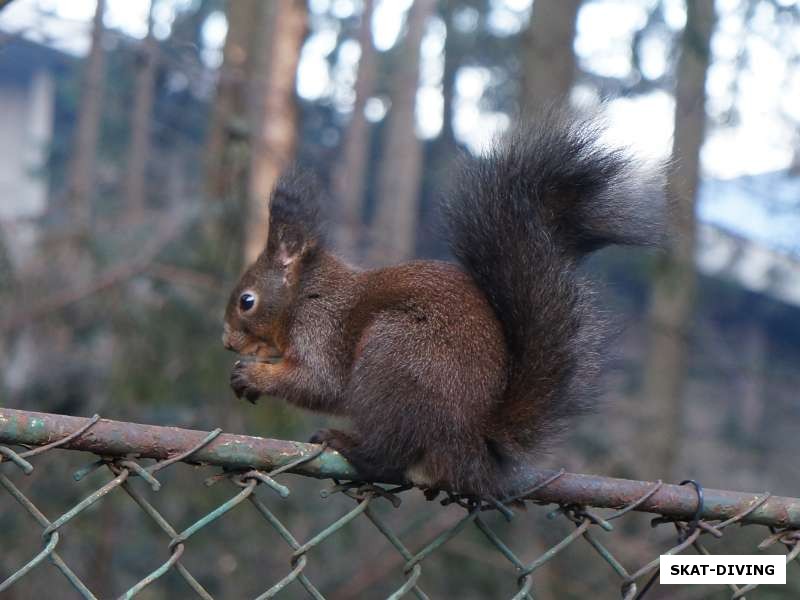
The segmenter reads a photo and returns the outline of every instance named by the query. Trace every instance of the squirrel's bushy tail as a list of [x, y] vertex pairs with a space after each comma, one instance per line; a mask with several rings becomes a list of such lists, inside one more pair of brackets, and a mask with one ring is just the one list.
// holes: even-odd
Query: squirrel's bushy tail
[[565, 418], [583, 411], [598, 369], [599, 345], [605, 328], [592, 310], [591, 291], [575, 269], [583, 256], [608, 244], [655, 244], [661, 242], [664, 217], [662, 174], [658, 169], [648, 172], [624, 151], [606, 148], [599, 139], [604, 129], [595, 121], [553, 111], [529, 127], [514, 132], [486, 156], [466, 161], [444, 206], [447, 235], [453, 253], [489, 299], [503, 327], [510, 357], [509, 386], [487, 434], [508, 449], [521, 450], [539, 446], [548, 436], [560, 430]]

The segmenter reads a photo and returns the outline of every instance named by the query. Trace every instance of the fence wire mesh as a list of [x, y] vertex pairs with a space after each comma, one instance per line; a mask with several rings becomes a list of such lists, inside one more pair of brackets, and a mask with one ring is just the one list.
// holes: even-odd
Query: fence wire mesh
[[[797, 560], [800, 549], [800, 499], [702, 489], [695, 481], [682, 486], [570, 474], [563, 471], [541, 471], [530, 489], [517, 497], [482, 503], [447, 493], [441, 503], [459, 505], [464, 511], [458, 520], [445, 526], [416, 550], [411, 550], [376, 508], [381, 502], [399, 509], [406, 486], [358, 481], [354, 470], [336, 453], [315, 445], [228, 434], [124, 423], [94, 417], [86, 419], [0, 408], [0, 454], [0, 485], [41, 528], [42, 550], [10, 573], [0, 573], [0, 593], [9, 589], [48, 560], [65, 577], [65, 583], [85, 598], [97, 598], [87, 584], [64, 560], [58, 550], [65, 526], [118, 488], [125, 492], [141, 510], [163, 532], [167, 558], [118, 597], [132, 599], [172, 570], [185, 581], [185, 594], [210, 600], [213, 596], [180, 560], [193, 536], [244, 503], [287, 544], [288, 560], [284, 577], [266, 584], [257, 598], [297, 597], [298, 584], [311, 598], [326, 598], [322, 590], [312, 581], [307, 568], [319, 544], [343, 531], [356, 519], [370, 523], [375, 532], [386, 539], [403, 561], [391, 599], [407, 596], [427, 598], [421, 579], [425, 560], [468, 528], [475, 528], [487, 540], [487, 545], [508, 563], [516, 578], [514, 599], [534, 599], [535, 572], [567, 548], [581, 541], [617, 576], [621, 598], [632, 600], [646, 596], [658, 579], [658, 555], [636, 567], [626, 566], [603, 537], [614, 530], [614, 521], [636, 510], [658, 514], [652, 525], [669, 525], [675, 529], [675, 544], [660, 553], [675, 554], [690, 550], [703, 554], [711, 553], [702, 538], [724, 538], [734, 525], [759, 525], [768, 528], [757, 549], [784, 548], [787, 564]], [[65, 450], [93, 451], [98, 459], [73, 474], [78, 483], [97, 469], [106, 469], [111, 479], [54, 519], [48, 518], [13, 479], [35, 474], [35, 457]], [[184, 528], [174, 527], [155, 506], [161, 485], [155, 474], [179, 462], [220, 469], [205, 481], [210, 486], [227, 479], [236, 488], [229, 498]], [[320, 531], [301, 542], [278, 515], [273, 504], [291, 498], [291, 490], [280, 476], [288, 472], [335, 480], [320, 496], [344, 495], [352, 500], [352, 507]], [[523, 504], [555, 504], [548, 517], [566, 519], [572, 526], [570, 533], [529, 561], [523, 560], [486, 517], [497, 512], [510, 521]], [[745, 598], [756, 586], [729, 586], [730, 599]], [[15, 539], [0, 540], [4, 547], [14, 546]], [[136, 477], [148, 485], [131, 485]], [[787, 577], [798, 577], [796, 570], [788, 572]]]

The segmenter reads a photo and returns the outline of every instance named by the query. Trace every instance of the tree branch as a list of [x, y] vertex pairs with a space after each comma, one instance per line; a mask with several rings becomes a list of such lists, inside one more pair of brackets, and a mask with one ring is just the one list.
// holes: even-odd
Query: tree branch
[[35, 320], [128, 280], [149, 268], [164, 248], [172, 241], [177, 238], [188, 222], [185, 215], [171, 217], [157, 230], [155, 236], [138, 255], [131, 260], [112, 266], [91, 281], [84, 285], [58, 293], [28, 306], [22, 311], [0, 320], [0, 332], [9, 333]]

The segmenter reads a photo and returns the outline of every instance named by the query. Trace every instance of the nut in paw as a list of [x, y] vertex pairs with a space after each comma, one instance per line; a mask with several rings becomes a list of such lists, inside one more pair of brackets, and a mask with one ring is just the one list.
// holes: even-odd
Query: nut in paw
[[230, 385], [237, 398], [244, 398], [255, 405], [257, 399], [261, 396], [261, 392], [253, 385], [252, 380], [249, 374], [249, 370], [253, 364], [237, 360], [232, 370], [230, 378]]

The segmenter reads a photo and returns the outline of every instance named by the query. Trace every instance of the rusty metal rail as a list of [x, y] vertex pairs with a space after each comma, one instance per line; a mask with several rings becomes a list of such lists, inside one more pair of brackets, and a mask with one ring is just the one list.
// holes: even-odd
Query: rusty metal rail
[[[621, 579], [622, 598], [640, 598], [653, 582], [658, 565], [658, 557], [638, 569], [628, 570], [600, 541], [593, 531], [614, 529], [610, 522], [633, 510], [659, 514], [659, 522], [673, 523], [679, 535], [678, 543], [666, 553], [681, 552], [693, 547], [696, 552], [708, 552], [698, 539], [704, 534], [722, 538], [723, 530], [735, 523], [766, 525], [772, 530], [761, 546], [784, 544], [790, 562], [800, 553], [800, 499], [772, 496], [766, 493], [745, 493], [705, 489], [701, 497], [694, 487], [566, 473], [562, 471], [532, 470], [528, 488], [513, 499], [560, 506], [558, 512], [576, 525], [572, 533], [531, 563], [523, 563], [488, 525], [483, 512], [494, 507], [511, 519], [510, 498], [485, 505], [450, 494], [448, 501], [460, 503], [466, 511], [462, 520], [446, 529], [416, 553], [411, 553], [370, 506], [386, 498], [398, 505], [396, 481], [338, 486], [333, 489], [354, 498], [356, 507], [304, 544], [297, 540], [254, 492], [262, 484], [284, 499], [291, 490], [274, 478], [284, 472], [343, 481], [358, 481], [358, 475], [340, 454], [317, 445], [247, 436], [114, 421], [96, 417], [92, 419], [0, 408], [0, 457], [0, 466], [14, 465], [28, 475], [35, 470], [30, 458], [57, 449], [93, 452], [102, 458], [76, 475], [79, 480], [90, 470], [106, 465], [114, 478], [51, 522], [0, 469], [0, 485], [24, 507], [43, 528], [44, 547], [40, 553], [2, 581], [0, 591], [6, 590], [48, 557], [84, 598], [96, 597], [55, 552], [62, 526], [117, 487], [121, 487], [169, 537], [169, 559], [120, 597], [131, 598], [171, 569], [176, 569], [199, 598], [212, 597], [179, 561], [188, 538], [247, 499], [292, 549], [291, 572], [258, 598], [273, 598], [294, 580], [300, 583], [312, 598], [325, 598], [304, 573], [308, 551], [363, 514], [405, 559], [405, 582], [391, 597], [396, 599], [409, 592], [426, 599], [418, 584], [423, 559], [470, 525], [476, 525], [493, 547], [515, 567], [519, 577], [517, 598], [532, 598], [533, 572], [576, 540], [584, 539]], [[234, 497], [181, 532], [173, 528], [128, 480], [139, 476], [157, 492], [161, 485], [154, 474], [178, 461], [224, 468], [224, 473], [241, 489]], [[742, 598], [752, 587], [731, 586], [732, 598]], [[599, 514], [592, 509], [616, 509], [612, 514]], [[157, 462], [143, 467], [143, 459], [153, 459]]]
[[[321, 478], [354, 479], [357, 473], [338, 453], [330, 451], [320, 454], [318, 445], [248, 436], [220, 433], [217, 437], [191, 455], [190, 462], [237, 469], [252, 468], [271, 470], [313, 456], [320, 455], [295, 468], [295, 472]], [[82, 435], [59, 446], [64, 449], [80, 450], [108, 456], [125, 456], [135, 453], [144, 458], [163, 460], [182, 453], [197, 446], [210, 432], [171, 427], [140, 424], [101, 419]], [[45, 445], [61, 439], [88, 425], [91, 419], [86, 418], [0, 408], [0, 443], [9, 444]]]
[[[190, 456], [189, 462], [239, 469], [271, 470], [302, 461], [290, 471], [308, 476], [346, 480], [357, 479], [357, 473], [340, 454], [331, 450], [320, 453], [320, 445], [223, 433]], [[141, 457], [162, 460], [187, 451], [208, 436], [209, 432], [170, 427], [138, 424], [101, 419], [88, 433], [60, 446], [64, 448], [121, 457], [136, 453]], [[531, 489], [552, 478], [551, 483], [523, 496], [537, 502], [581, 505], [599, 508], [621, 508], [642, 498], [656, 483], [589, 475], [564, 473], [543, 469], [530, 469]], [[87, 425], [90, 419], [0, 408], [0, 443], [13, 443], [41, 445], [52, 443]], [[634, 509], [681, 519], [692, 519], [697, 507], [697, 495], [691, 487], [665, 484]], [[800, 528], [800, 499], [772, 496], [741, 520], [745, 523]], [[700, 517], [707, 520], [726, 520], [745, 510], [760, 498], [763, 494], [704, 489], [704, 508]], [[385, 481], [391, 484], [402, 484], [402, 481]]]

